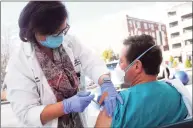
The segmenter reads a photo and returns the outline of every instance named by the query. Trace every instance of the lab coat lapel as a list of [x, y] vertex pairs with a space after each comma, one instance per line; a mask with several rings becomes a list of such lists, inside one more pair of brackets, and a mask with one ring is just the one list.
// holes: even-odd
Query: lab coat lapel
[[33, 78], [36, 83], [38, 87], [38, 92], [41, 98], [39, 99], [43, 100], [40, 102], [44, 103], [44, 99], [46, 99], [46, 98], [42, 96], [44, 96], [43, 91], [45, 87], [49, 92], [49, 94], [51, 94], [53, 98], [52, 101], [52, 103], [55, 103], [56, 101], [55, 95], [53, 93], [42, 70], [36, 57], [35, 53], [35, 49], [34, 49], [32, 44], [29, 43], [29, 44], [24, 45], [24, 52], [26, 56], [30, 66], [30, 68], [33, 74]]

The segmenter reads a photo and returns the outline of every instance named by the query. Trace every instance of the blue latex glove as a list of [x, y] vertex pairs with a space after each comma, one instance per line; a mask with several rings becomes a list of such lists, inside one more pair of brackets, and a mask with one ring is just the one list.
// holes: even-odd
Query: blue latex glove
[[80, 91], [80, 92], [77, 93], [77, 94], [70, 98], [63, 100], [63, 107], [64, 107], [63, 109], [65, 114], [67, 114], [73, 112], [83, 112], [88, 105], [90, 104], [92, 99], [94, 99], [94, 95], [90, 95], [91, 92]]
[[115, 89], [113, 83], [111, 82], [106, 82], [102, 84], [101, 87], [102, 95], [104, 92], [108, 92], [108, 97], [105, 98], [104, 102], [104, 106], [108, 114], [108, 115], [112, 117], [113, 116], [113, 112], [115, 111], [117, 99], [122, 105], [123, 103], [123, 101], [121, 97]]

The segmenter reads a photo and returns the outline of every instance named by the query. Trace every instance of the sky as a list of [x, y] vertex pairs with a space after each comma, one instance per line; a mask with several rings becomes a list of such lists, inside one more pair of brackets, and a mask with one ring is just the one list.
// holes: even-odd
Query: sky
[[[101, 51], [108, 47], [111, 47], [117, 51], [116, 46], [120, 46], [121, 40], [123, 40], [127, 34], [127, 30], [125, 26], [126, 24], [126, 19], [125, 15], [127, 14], [134, 17], [149, 20], [166, 23], [166, 10], [172, 6], [179, 3], [173, 2], [65, 2], [65, 4], [69, 13], [69, 23], [71, 27], [69, 33], [74, 35], [78, 37], [81, 42], [87, 45], [93, 49]], [[15, 31], [16, 39], [18, 36], [18, 28], [17, 23], [20, 12], [27, 3], [25, 2], [1, 2], [1, 23], [2, 28], [1, 32], [7, 31], [7, 28], [10, 28], [11, 31]]]

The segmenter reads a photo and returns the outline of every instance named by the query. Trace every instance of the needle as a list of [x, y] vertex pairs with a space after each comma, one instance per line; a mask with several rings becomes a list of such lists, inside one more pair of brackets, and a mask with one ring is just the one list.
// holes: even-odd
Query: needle
[[105, 99], [108, 95], [108, 92], [104, 92], [101, 96], [99, 102], [97, 102], [97, 101], [93, 99], [92, 101], [96, 103], [97, 105], [101, 106], [101, 105]]
[[101, 106], [97, 101], [93, 99], [92, 101], [98, 105], [99, 106]]

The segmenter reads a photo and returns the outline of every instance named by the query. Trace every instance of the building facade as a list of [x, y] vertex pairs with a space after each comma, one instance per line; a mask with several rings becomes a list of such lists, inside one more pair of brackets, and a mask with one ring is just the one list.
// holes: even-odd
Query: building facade
[[129, 36], [145, 34], [150, 35], [153, 37], [157, 45], [159, 45], [161, 47], [162, 51], [168, 51], [169, 49], [167, 35], [166, 26], [165, 24], [151, 21], [140, 19], [132, 17], [129, 17], [127, 14], [126, 16], [127, 20], [127, 24], [128, 28]]
[[187, 3], [182, 3], [174, 6], [167, 10], [167, 23], [168, 37], [170, 53], [173, 57], [178, 58], [179, 61], [184, 62], [185, 62], [186, 59], [192, 60], [192, 2], [185, 2]]

